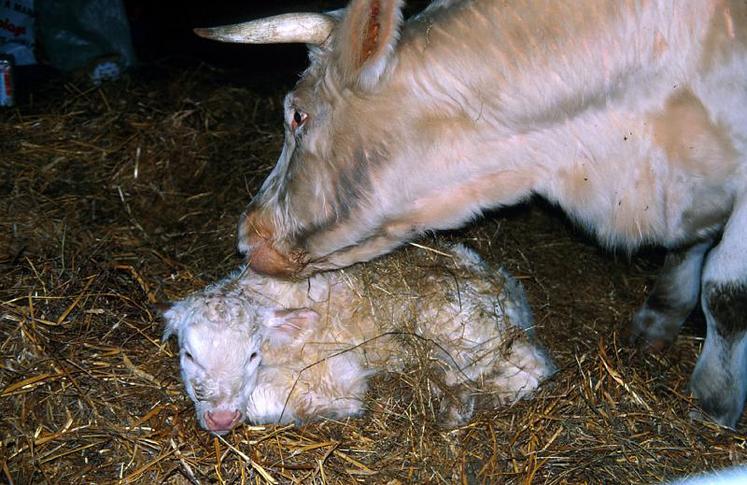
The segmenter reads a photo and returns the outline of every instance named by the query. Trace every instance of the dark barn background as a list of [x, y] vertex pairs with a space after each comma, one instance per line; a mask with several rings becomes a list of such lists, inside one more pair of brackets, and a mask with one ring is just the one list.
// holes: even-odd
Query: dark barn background
[[[152, 304], [177, 299], [224, 275], [241, 262], [234, 254], [235, 227], [239, 214], [274, 164], [282, 142], [281, 99], [307, 64], [305, 47], [227, 45], [196, 38], [190, 29], [290, 11], [333, 9], [346, 2], [125, 1], [139, 64], [120, 79], [95, 88], [86, 78], [37, 67], [17, 69], [18, 105], [0, 112], [0, 483], [36, 483], [653, 483], [746, 461], [744, 423], [735, 432], [691, 419], [687, 382], [702, 344], [702, 317], [696, 312], [673, 347], [659, 356], [628, 346], [623, 333], [633, 311], [642, 302], [663, 256], [653, 248], [632, 256], [606, 252], [541, 201], [490, 214], [465, 229], [422, 239], [426, 246], [437, 238], [464, 241], [520, 278], [527, 289], [535, 315], [538, 335], [561, 369], [533, 398], [502, 409], [483, 411], [461, 429], [439, 428], [425, 378], [415, 370], [374, 379], [365, 417], [338, 422], [330, 420], [299, 427], [242, 426], [220, 440], [199, 429], [179, 379], [174, 342], [160, 343], [162, 323]], [[408, 13], [420, 10], [427, 2], [408, 2]], [[407, 258], [404, 250], [391, 257]]]

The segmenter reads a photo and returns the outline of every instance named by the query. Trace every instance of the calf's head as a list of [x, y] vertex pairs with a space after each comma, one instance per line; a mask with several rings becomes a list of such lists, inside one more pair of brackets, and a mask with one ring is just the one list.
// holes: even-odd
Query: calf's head
[[255, 43], [302, 42], [309, 44], [311, 63], [294, 90], [286, 96], [284, 104], [285, 141], [277, 164], [240, 220], [238, 247], [254, 270], [265, 274], [290, 276], [343, 266], [378, 255], [397, 245], [404, 237], [385, 228], [386, 215], [380, 204], [381, 197], [373, 193], [379, 174], [392, 159], [399, 156], [398, 128], [392, 125], [395, 114], [401, 118], [403, 108], [396, 99], [383, 93], [392, 91], [392, 74], [398, 63], [397, 45], [402, 22], [402, 0], [353, 0], [346, 9], [326, 14], [289, 14], [236, 25], [195, 30], [200, 35], [222, 41]]
[[216, 434], [224, 434], [246, 419], [247, 405], [256, 386], [263, 357], [263, 343], [271, 345], [284, 344], [298, 337], [299, 333], [317, 320], [318, 315], [310, 309], [288, 309], [263, 307], [244, 297], [217, 295], [196, 295], [173, 304], [164, 314], [166, 325], [163, 336], [164, 341], [174, 334], [178, 337], [181, 376], [187, 393], [195, 405], [198, 421], [201, 427]]

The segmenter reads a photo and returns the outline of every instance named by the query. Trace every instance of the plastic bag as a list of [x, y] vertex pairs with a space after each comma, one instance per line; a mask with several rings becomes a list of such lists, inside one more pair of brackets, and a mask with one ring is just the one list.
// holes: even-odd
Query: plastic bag
[[39, 38], [45, 59], [56, 68], [68, 72], [86, 70], [96, 84], [103, 79], [118, 77], [119, 71], [134, 65], [135, 59], [128, 21], [122, 1], [117, 0], [37, 0]]
[[34, 0], [0, 0], [0, 54], [8, 54], [13, 56], [16, 65], [27, 65], [36, 63], [34, 52], [35, 38], [34, 26], [35, 18]]

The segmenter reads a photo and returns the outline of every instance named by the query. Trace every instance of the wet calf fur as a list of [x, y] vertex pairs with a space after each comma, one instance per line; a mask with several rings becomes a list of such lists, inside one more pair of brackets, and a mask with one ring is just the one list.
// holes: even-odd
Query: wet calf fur
[[495, 407], [528, 396], [555, 368], [541, 347], [534, 343], [531, 313], [520, 284], [503, 271], [486, 265], [474, 252], [460, 245], [449, 249], [447, 257], [421, 251], [412, 251], [405, 266], [392, 273], [384, 260], [370, 266], [320, 274], [303, 281], [289, 282], [261, 276], [249, 270], [233, 275], [172, 305], [164, 314], [166, 322], [164, 339], [175, 333], [179, 338], [181, 371], [185, 389], [194, 402], [200, 426], [215, 433], [225, 433], [244, 419], [254, 423], [302, 422], [321, 417], [338, 418], [362, 414], [369, 377], [383, 371], [398, 371], [415, 364], [428, 366], [436, 398], [441, 400], [440, 424], [453, 427], [469, 419], [476, 406]]

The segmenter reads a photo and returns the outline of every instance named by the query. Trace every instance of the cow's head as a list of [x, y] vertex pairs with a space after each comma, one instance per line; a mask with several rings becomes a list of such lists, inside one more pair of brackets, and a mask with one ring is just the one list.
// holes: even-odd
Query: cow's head
[[347, 8], [327, 14], [288, 14], [230, 26], [195, 30], [201, 36], [223, 41], [256, 43], [303, 42], [309, 44], [311, 64], [284, 102], [285, 140], [279, 160], [240, 220], [237, 245], [254, 270], [265, 274], [290, 276], [307, 274], [317, 270], [344, 266], [388, 251], [406, 237], [395, 223], [385, 227], [386, 211], [374, 189], [391, 158], [399, 157], [398, 129], [393, 120], [402, 108], [392, 96], [382, 94], [397, 89], [392, 79], [398, 63], [397, 45], [402, 22], [402, 0], [353, 0]]

